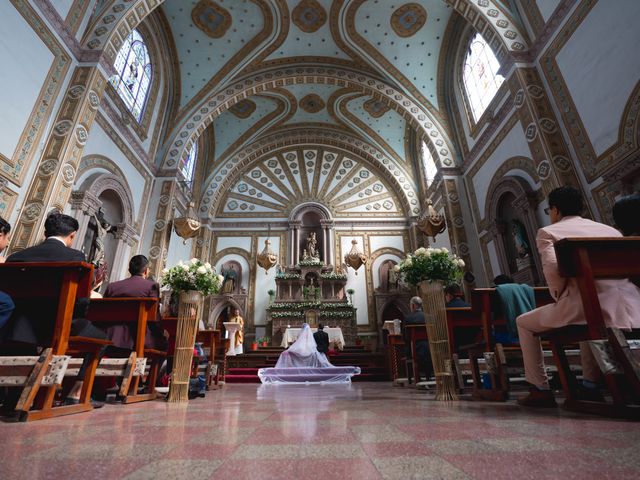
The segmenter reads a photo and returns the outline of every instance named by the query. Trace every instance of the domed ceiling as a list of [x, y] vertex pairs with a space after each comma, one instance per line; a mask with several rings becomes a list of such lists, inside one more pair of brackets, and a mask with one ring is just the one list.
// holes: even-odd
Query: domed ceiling
[[[315, 198], [330, 205], [336, 215], [417, 215], [417, 174], [407, 160], [410, 131], [420, 125], [431, 146], [447, 166], [456, 166], [438, 90], [439, 61], [446, 29], [455, 9], [445, 0], [417, 0], [409, 2], [381, 0], [166, 0], [162, 6], [175, 42], [181, 86], [178, 117], [161, 160], [163, 168], [175, 168], [177, 159], [206, 127], [212, 129], [215, 145], [207, 149], [213, 158], [208, 158], [200, 213], [215, 216], [285, 216], [292, 200]], [[344, 150], [311, 147], [309, 131], [331, 145], [342, 144]], [[268, 151], [284, 144], [297, 146], [270, 157]], [[487, 5], [503, 9], [495, 0], [486, 0]], [[251, 87], [264, 79], [271, 79], [266, 86]], [[346, 164], [353, 163], [353, 171], [342, 173]], [[247, 156], [253, 156], [256, 164], [246, 164]]]

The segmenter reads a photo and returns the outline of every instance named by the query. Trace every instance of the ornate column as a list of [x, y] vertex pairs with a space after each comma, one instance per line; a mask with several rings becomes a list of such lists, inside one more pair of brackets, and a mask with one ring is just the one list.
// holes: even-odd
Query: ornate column
[[175, 180], [163, 180], [160, 191], [160, 199], [156, 216], [149, 254], [150, 266], [150, 273], [157, 278], [164, 267], [168, 251], [171, 231], [171, 220], [173, 213], [173, 205], [177, 184]]
[[299, 247], [300, 237], [299, 239], [301, 223], [300, 221], [290, 221], [290, 226], [293, 230], [293, 242], [292, 246], [293, 258], [292, 265], [296, 265], [299, 261], [300, 254]]
[[63, 211], [69, 201], [77, 170], [92, 125], [106, 85], [106, 79], [98, 68], [91, 66], [80, 66], [75, 69], [64, 98], [53, 123], [53, 127], [46, 141], [44, 150], [28, 190], [13, 234], [12, 251], [20, 250], [36, 243], [41, 238], [45, 218], [52, 209]]
[[414, 219], [409, 222], [409, 230], [410, 250], [411, 252], [415, 251], [418, 247], [418, 242], [417, 223]]
[[130, 259], [132, 249], [139, 239], [138, 234], [134, 228], [124, 223], [120, 223], [116, 225], [116, 229], [114, 235], [117, 241], [117, 245], [110, 276], [112, 281], [116, 281], [123, 278]]
[[329, 265], [333, 264], [332, 232], [335, 223], [331, 220], [320, 220], [320, 224], [323, 229], [323, 260], [325, 265]]
[[515, 210], [519, 213], [525, 224], [525, 228], [528, 235], [528, 239], [530, 243], [531, 257], [533, 258], [535, 269], [535, 276], [534, 281], [539, 284], [543, 274], [542, 265], [535, 243], [538, 226], [534, 213], [537, 202], [535, 195], [529, 195], [525, 194], [518, 197], [512, 204]]
[[92, 216], [96, 214], [102, 203], [97, 197], [88, 191], [73, 191], [71, 194], [71, 209], [76, 212], [74, 216], [79, 221], [79, 228], [74, 241], [73, 247], [81, 251], [85, 239], [88, 225]]

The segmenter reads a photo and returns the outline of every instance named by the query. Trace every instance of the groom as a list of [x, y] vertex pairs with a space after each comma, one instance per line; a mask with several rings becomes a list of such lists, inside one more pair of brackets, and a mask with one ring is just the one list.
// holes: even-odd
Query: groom
[[319, 323], [317, 332], [314, 333], [313, 336], [316, 342], [318, 352], [322, 353], [327, 354], [329, 350], [329, 337], [327, 333], [323, 331], [323, 325]]

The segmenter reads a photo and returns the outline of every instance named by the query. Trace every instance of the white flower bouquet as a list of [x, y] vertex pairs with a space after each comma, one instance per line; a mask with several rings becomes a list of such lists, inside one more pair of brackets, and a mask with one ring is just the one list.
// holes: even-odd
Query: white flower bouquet
[[208, 262], [203, 263], [200, 259], [193, 258], [189, 262], [185, 263], [181, 261], [173, 267], [162, 270], [161, 285], [170, 287], [173, 293], [177, 293], [194, 290], [201, 292], [204, 296], [219, 293], [224, 277], [216, 273], [215, 268], [211, 266]]
[[462, 269], [465, 265], [464, 261], [456, 255], [451, 253], [445, 248], [428, 248], [420, 247], [412, 254], [407, 255], [407, 257], [394, 267], [394, 271], [401, 274], [406, 282], [414, 286], [425, 280], [429, 281], [440, 280], [446, 285], [459, 281], [462, 276]]

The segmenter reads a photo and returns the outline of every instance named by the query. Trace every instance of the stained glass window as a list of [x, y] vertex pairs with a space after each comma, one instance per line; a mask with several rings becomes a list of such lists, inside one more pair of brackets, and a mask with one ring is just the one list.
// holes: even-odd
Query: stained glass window
[[425, 172], [425, 176], [427, 187], [429, 187], [432, 182], [438, 171], [437, 167], [430, 151], [426, 143], [423, 141], [421, 146], [423, 167]]
[[463, 74], [464, 84], [474, 120], [478, 121], [497, 92], [504, 80], [503, 76], [497, 73], [500, 67], [500, 64], [489, 46], [481, 35], [477, 33], [471, 42], [469, 48], [465, 61]]
[[193, 183], [193, 180], [197, 155], [197, 145], [198, 144], [194, 143], [188, 155], [181, 163], [180, 168], [180, 172], [188, 186], [191, 187]]
[[124, 42], [117, 55], [114, 65], [118, 77], [115, 81], [114, 87], [117, 91], [119, 95], [138, 122], [141, 118], [148, 95], [152, 77], [152, 68], [147, 48], [142, 37], [137, 30], [133, 30]]

